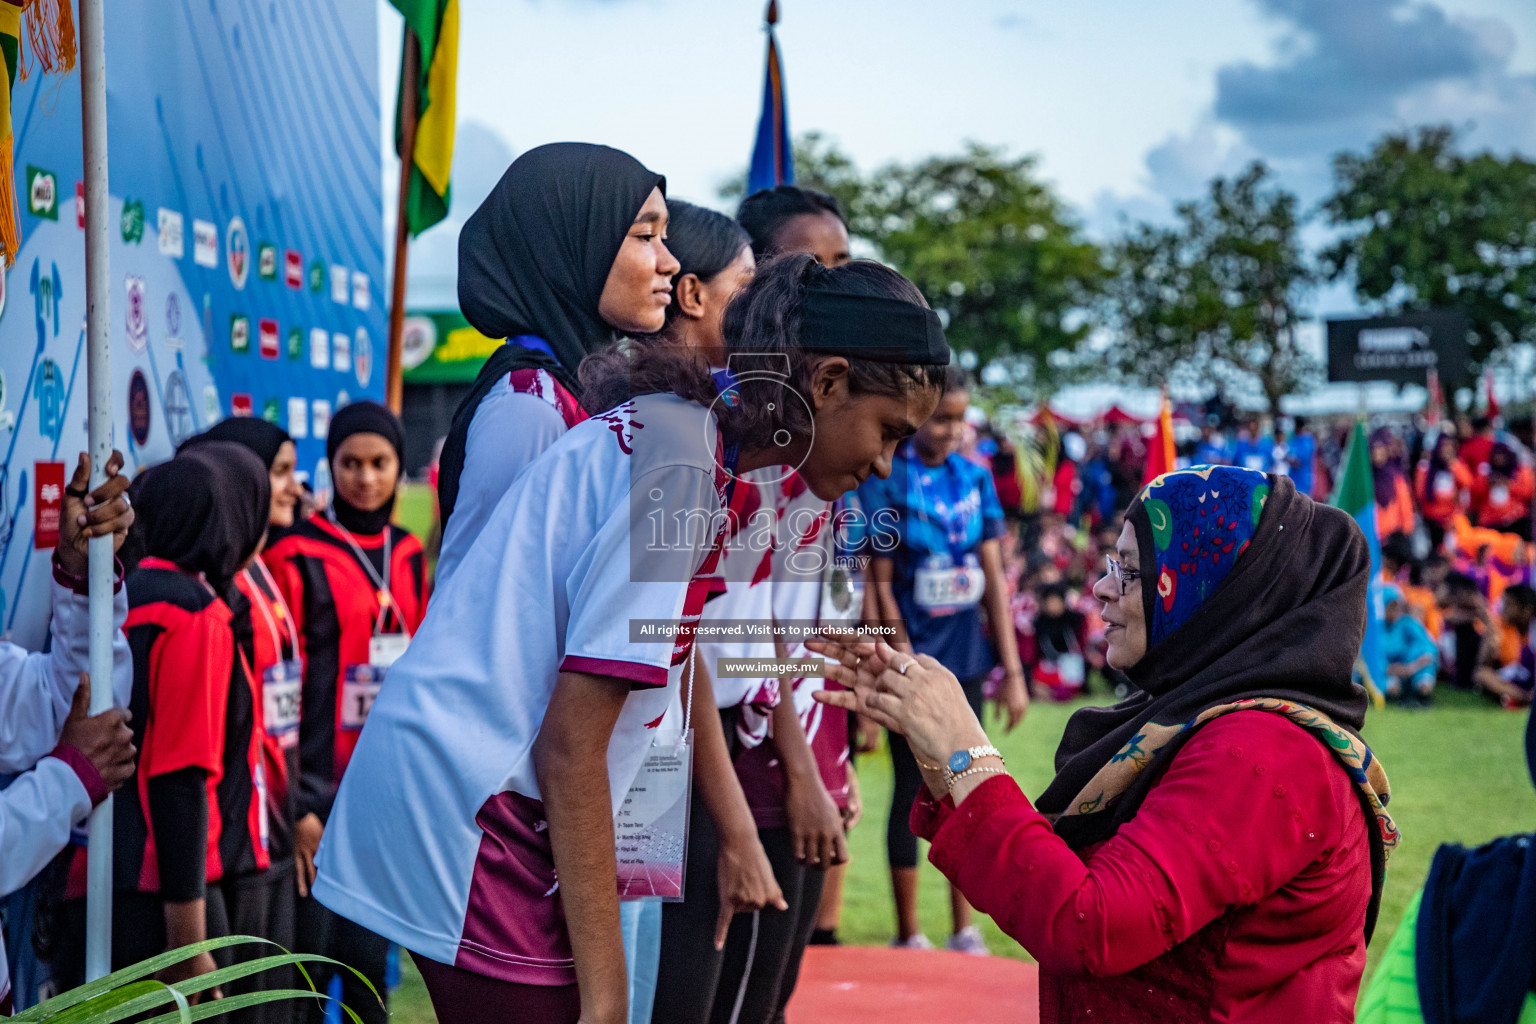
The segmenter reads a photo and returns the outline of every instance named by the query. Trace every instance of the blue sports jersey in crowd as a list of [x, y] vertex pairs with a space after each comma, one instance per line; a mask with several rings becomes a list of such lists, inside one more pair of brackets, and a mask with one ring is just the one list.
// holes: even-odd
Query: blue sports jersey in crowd
[[1314, 467], [1316, 452], [1316, 439], [1311, 433], [1303, 432], [1294, 435], [1289, 443], [1290, 455], [1294, 463], [1290, 475], [1298, 493], [1310, 496], [1314, 485], [1315, 478]]
[[1006, 534], [1004, 516], [989, 472], [955, 454], [934, 468], [923, 464], [910, 440], [898, 448], [889, 480], [871, 477], [859, 489], [859, 499], [871, 521], [872, 553], [894, 561], [893, 591], [915, 651], [932, 655], [963, 681], [987, 673], [994, 665], [993, 653], [983, 631], [980, 604], [985, 589], [980, 560], [981, 544]]

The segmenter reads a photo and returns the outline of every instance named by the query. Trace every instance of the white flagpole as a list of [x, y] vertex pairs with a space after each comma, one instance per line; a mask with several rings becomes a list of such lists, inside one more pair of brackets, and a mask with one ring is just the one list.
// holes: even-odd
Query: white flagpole
[[[105, 481], [105, 470], [113, 445], [110, 350], [109, 209], [104, 36], [104, 0], [81, 0], [79, 50], [81, 79], [85, 205], [85, 244], [87, 311], [88, 447], [92, 460], [91, 488]], [[113, 804], [110, 796], [93, 811], [89, 821], [86, 972], [87, 981], [110, 973], [113, 884]], [[111, 535], [89, 541], [89, 663], [92, 682], [90, 712], [97, 715], [113, 707], [112, 664], [114, 555]]]

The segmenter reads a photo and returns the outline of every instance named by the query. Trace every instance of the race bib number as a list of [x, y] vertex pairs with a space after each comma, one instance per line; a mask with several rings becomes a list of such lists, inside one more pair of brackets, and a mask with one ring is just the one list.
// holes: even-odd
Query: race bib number
[[263, 673], [263, 705], [265, 730], [268, 736], [276, 740], [281, 748], [290, 749], [297, 744], [301, 710], [301, 664], [296, 658], [270, 665]]
[[1452, 473], [1445, 471], [1441, 471], [1436, 474], [1434, 485], [1434, 495], [1440, 499], [1447, 499], [1453, 497], [1456, 491], [1456, 483]]
[[654, 740], [614, 819], [618, 893], [621, 900], [655, 900], [674, 903], [683, 900], [689, 821], [692, 759], [692, 730], [658, 735]]
[[345, 670], [342, 686], [340, 716], [341, 726], [344, 730], [357, 731], [362, 729], [379, 691], [386, 671], [370, 665], [352, 665]]
[[976, 605], [981, 599], [985, 590], [985, 574], [978, 565], [941, 567], [925, 567], [918, 569], [915, 578], [914, 598], [918, 606], [933, 615], [953, 613]]
[[369, 647], [369, 665], [382, 671], [390, 668], [406, 650], [409, 644], [409, 637], [402, 633], [388, 633], [371, 637]]

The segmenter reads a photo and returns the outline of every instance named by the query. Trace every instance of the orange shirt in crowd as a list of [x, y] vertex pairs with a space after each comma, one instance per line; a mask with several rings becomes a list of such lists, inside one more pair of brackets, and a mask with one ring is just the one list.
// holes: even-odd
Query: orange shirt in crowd
[[1412, 534], [1416, 524], [1415, 510], [1412, 492], [1405, 477], [1397, 476], [1394, 483], [1393, 495], [1386, 505], [1376, 504], [1378, 536], [1384, 539], [1395, 533]]
[[1415, 490], [1425, 519], [1449, 528], [1455, 515], [1466, 507], [1474, 481], [1473, 474], [1461, 460], [1453, 460], [1447, 468], [1431, 473], [1428, 459], [1420, 461], [1415, 474]]

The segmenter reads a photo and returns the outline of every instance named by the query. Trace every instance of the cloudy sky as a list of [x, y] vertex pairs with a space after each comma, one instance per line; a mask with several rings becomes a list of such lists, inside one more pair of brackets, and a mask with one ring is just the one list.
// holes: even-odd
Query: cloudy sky
[[[1468, 146], [1536, 155], [1536, 3], [1526, 0], [1085, 0], [1072, 4], [1034, 0], [781, 0], [780, 38], [792, 131], [817, 130], [833, 138], [864, 168], [954, 150], [971, 138], [1038, 156], [1042, 170], [1096, 236], [1113, 231], [1119, 217], [1165, 217], [1171, 201], [1199, 194], [1208, 178], [1262, 156], [1310, 203], [1326, 191], [1331, 153], [1365, 146], [1384, 130], [1445, 121], [1462, 128]], [[745, 168], [760, 108], [764, 43], [760, 0], [463, 0], [454, 210], [451, 220], [412, 247], [413, 304], [451, 289], [455, 231], [516, 153], [547, 141], [580, 140], [618, 145], [668, 177], [671, 195], [718, 205], [718, 185]], [[385, 97], [394, 95], [400, 39], [399, 16], [380, 0], [381, 81]], [[386, 158], [387, 193], [395, 194], [393, 155]], [[1337, 289], [1322, 305], [1349, 305]]]

